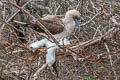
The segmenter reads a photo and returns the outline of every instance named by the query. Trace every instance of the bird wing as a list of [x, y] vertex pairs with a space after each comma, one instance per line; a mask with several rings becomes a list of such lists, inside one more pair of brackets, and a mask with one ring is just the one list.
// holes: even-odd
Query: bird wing
[[[64, 25], [61, 18], [54, 15], [48, 15], [42, 18], [38, 19], [38, 21], [40, 21], [52, 34], [58, 34], [58, 33], [61, 33], [64, 30]], [[43, 30], [39, 29], [36, 27], [37, 28], [37, 31], [42, 32]], [[34, 24], [34, 26], [38, 26], [36, 24], [33, 23]], [[35, 27], [34, 27], [35, 28]], [[36, 30], [36, 29], [35, 29]]]
[[55, 21], [56, 23], [56, 19], [58, 23], [59, 21], [61, 24], [61, 19], [65, 17], [61, 15], [47, 15], [42, 18], [41, 19], [45, 21], [51, 21], [51, 22]]

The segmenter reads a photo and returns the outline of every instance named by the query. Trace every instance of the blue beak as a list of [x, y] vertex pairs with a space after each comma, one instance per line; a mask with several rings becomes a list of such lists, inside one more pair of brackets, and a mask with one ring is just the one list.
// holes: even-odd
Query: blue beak
[[76, 19], [73, 20], [75, 21], [77, 27], [78, 27], [79, 32], [80, 30], [80, 20]]

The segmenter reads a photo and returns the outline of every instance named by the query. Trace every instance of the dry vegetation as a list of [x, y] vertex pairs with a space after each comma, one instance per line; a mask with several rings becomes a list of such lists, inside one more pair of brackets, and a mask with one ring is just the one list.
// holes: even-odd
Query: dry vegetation
[[[30, 52], [27, 47], [29, 44], [35, 41], [39, 40], [44, 37], [40, 35], [40, 32], [33, 29], [34, 26], [31, 27], [32, 24], [25, 24], [30, 22], [34, 16], [34, 18], [39, 18], [46, 14], [61, 15], [65, 15], [66, 11], [72, 9], [76, 9], [80, 11], [81, 15], [81, 31], [76, 31], [70, 38], [74, 40], [71, 46], [64, 49], [63, 50], [64, 46], [59, 50], [57, 52], [57, 56], [56, 54], [57, 60], [57, 69], [59, 74], [58, 77], [51, 73], [50, 69], [46, 69], [40, 72], [39, 80], [120, 80], [120, 29], [119, 31], [120, 23], [120, 1], [118, 0], [63, 0], [16, 0], [17, 6], [16, 5], [14, 0], [0, 0], [0, 80], [31, 80], [33, 79], [33, 75], [37, 70], [40, 67], [45, 63], [45, 55], [46, 53], [44, 48], [40, 49], [34, 53]], [[72, 51], [73, 52], [78, 55], [78, 59], [76, 62], [70, 55]], [[20, 7], [24, 6], [24, 8], [19, 8], [20, 5]]]

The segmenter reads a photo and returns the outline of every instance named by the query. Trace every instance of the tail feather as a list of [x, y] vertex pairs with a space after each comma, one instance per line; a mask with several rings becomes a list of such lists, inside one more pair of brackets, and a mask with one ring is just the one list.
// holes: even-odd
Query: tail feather
[[58, 77], [58, 72], [56, 64], [56, 62], [54, 62], [54, 64], [52, 66], [52, 71], [55, 72], [55, 73]]

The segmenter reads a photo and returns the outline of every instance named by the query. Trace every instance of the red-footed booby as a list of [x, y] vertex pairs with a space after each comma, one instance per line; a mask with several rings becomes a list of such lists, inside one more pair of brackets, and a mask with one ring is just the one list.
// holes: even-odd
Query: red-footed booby
[[[60, 25], [64, 27], [63, 31], [62, 31], [58, 33], [53, 35], [59, 42], [61, 45], [70, 45], [70, 41], [66, 38], [71, 34], [72, 34], [72, 31], [73, 33], [75, 27], [78, 27], [79, 31], [80, 29], [80, 15], [79, 11], [75, 10], [69, 10], [66, 14], [64, 19], [60, 19], [56, 17], [54, 17], [58, 19], [56, 20], [55, 20], [53, 15], [51, 16], [49, 15], [41, 19], [42, 22], [42, 20], [45, 21], [45, 20], [49, 22], [49, 21], [50, 18], [50, 20], [52, 19], [54, 20], [50, 21], [51, 22], [53, 23], [54, 26], [54, 23], [59, 23], [59, 27]], [[57, 48], [60, 48], [54, 43], [53, 43], [47, 39], [45, 39], [47, 38], [43, 39], [39, 41], [35, 42], [31, 44], [30, 44], [29, 48], [30, 46], [30, 50], [31, 48], [33, 52], [34, 50], [41, 47], [42, 46], [46, 46], [48, 48], [46, 56], [46, 62], [39, 70], [38, 69], [34, 75], [34, 80], [37, 79], [38, 76], [40, 71], [46, 67], [48, 66], [54, 68], [52, 69], [56, 71], [55, 64], [54, 66], [55, 60], [55, 53]], [[51, 26], [53, 25], [49, 26], [49, 27], [53, 27]], [[45, 26], [44, 23], [43, 25]], [[57, 28], [57, 25], [56, 26]]]

